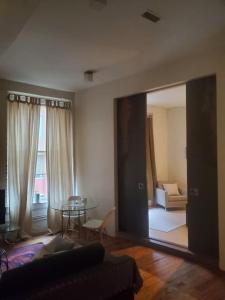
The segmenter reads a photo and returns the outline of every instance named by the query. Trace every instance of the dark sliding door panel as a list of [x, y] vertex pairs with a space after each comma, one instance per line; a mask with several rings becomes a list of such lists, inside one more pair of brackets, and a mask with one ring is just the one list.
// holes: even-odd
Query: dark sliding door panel
[[134, 235], [141, 237], [148, 237], [148, 205], [146, 183], [146, 94], [139, 94], [131, 96], [117, 99], [117, 148], [118, 170], [118, 219], [119, 231], [125, 232]]
[[187, 212], [189, 237], [189, 249], [195, 253], [217, 258], [218, 256], [218, 195], [217, 172], [217, 131], [216, 92], [216, 77], [215, 75], [187, 82], [187, 167], [188, 189], [188, 208]]

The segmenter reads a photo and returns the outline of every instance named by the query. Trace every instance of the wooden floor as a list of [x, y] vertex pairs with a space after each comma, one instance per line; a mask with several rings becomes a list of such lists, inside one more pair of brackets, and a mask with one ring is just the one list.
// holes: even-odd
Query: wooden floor
[[146, 247], [134, 245], [132, 243], [120, 240], [116, 240], [110, 244], [105, 244], [106, 248], [111, 252], [115, 254], [124, 254], [132, 256], [136, 261], [144, 281], [143, 287], [135, 298], [137, 300], [148, 300], [152, 299], [156, 300], [195, 300], [199, 299], [204, 300], [225, 300], [225, 273], [212, 271], [206, 268], [177, 257], [172, 256], [156, 250]]
[[[213, 271], [180, 258], [169, 255], [159, 251], [154, 250], [150, 248], [136, 245], [132, 242], [120, 239], [110, 239], [108, 238], [104, 240], [104, 247], [112, 253], [118, 255], [122, 255], [124, 254], [132, 256], [136, 261], [144, 281], [143, 287], [135, 298], [137, 300], [149, 300], [153, 299], [162, 300], [195, 300], [199, 299], [204, 300], [225, 300], [225, 273]], [[40, 237], [31, 240], [29, 243], [39, 242], [41, 241], [45, 243], [49, 241], [52, 237]]]

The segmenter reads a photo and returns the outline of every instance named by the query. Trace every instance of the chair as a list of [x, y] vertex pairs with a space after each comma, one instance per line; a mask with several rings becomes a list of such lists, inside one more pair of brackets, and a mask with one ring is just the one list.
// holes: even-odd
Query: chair
[[[68, 217], [66, 229], [68, 230], [71, 229], [71, 220], [73, 220], [74, 226], [73, 226], [75, 229], [76, 222], [74, 221], [78, 220], [78, 225], [80, 229], [81, 222], [80, 217], [85, 216], [85, 211], [71, 211], [67, 210], [69, 211], [64, 211], [63, 215], [63, 219]], [[80, 197], [82, 196], [69, 196], [68, 201], [68, 203], [76, 201], [79, 203], [81, 203], [82, 198]]]
[[98, 233], [100, 237], [100, 241], [104, 240], [103, 239], [103, 234], [106, 234], [106, 229], [107, 227], [110, 223], [112, 219], [112, 216], [115, 210], [115, 207], [111, 208], [113, 209], [110, 209], [103, 219], [91, 219], [87, 221], [87, 222], [82, 225], [83, 228], [87, 230], [87, 232], [91, 232], [90, 231], [94, 233]]
[[168, 185], [168, 182], [158, 182], [158, 186], [156, 189], [156, 203], [161, 206], [162, 206], [166, 209], [171, 208], [186, 208], [187, 201], [187, 197], [186, 193], [182, 189], [178, 187], [179, 195], [169, 195], [163, 187], [163, 184], [167, 183]]

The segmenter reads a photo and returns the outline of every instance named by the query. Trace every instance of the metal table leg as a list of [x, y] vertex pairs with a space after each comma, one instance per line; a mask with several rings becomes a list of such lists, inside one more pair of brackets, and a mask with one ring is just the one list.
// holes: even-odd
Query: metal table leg
[[63, 220], [64, 222], [63, 213], [63, 209], [61, 212], [61, 234], [63, 238], [64, 231], [64, 227], [63, 224], [64, 226], [63, 222], [64, 224]]
[[81, 224], [80, 217], [80, 211], [78, 211], [78, 232], [79, 230], [78, 234], [79, 240], [80, 238]]

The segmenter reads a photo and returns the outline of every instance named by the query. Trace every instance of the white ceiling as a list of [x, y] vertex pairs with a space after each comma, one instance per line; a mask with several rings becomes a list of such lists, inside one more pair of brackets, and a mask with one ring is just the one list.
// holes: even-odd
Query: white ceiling
[[186, 85], [184, 84], [185, 85], [181, 85], [163, 89], [151, 92], [147, 94], [147, 104], [153, 106], [166, 108], [179, 107], [185, 107], [186, 105]]
[[[214, 47], [225, 47], [225, 0], [219, 0], [121, 0], [108, 0], [107, 7], [99, 11], [91, 9], [88, 0], [16, 0], [12, 1], [0, 0], [0, 26], [0, 78], [2, 78], [73, 91], [133, 74], [142, 70], [151, 68], [164, 62], [194, 53], [206, 51]], [[152, 23], [141, 17], [142, 13], [149, 8], [161, 16], [161, 21], [157, 23]], [[89, 69], [97, 70], [93, 83], [84, 82], [83, 72]]]

